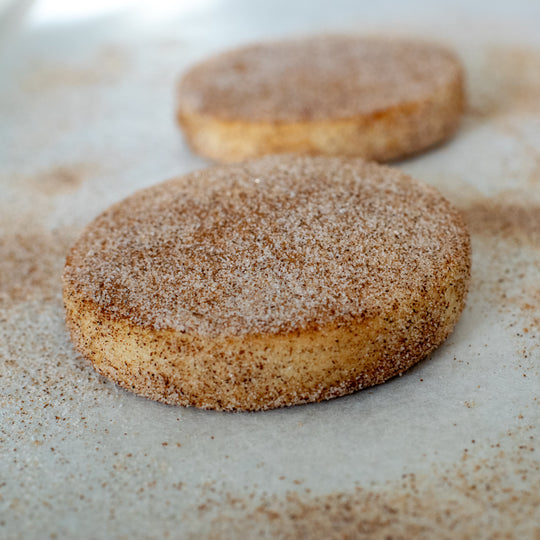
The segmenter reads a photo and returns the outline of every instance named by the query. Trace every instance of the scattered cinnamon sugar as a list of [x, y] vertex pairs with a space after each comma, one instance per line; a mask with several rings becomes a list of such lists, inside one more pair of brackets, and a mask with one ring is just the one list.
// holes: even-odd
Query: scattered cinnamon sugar
[[461, 209], [463, 215], [471, 233], [480, 236], [496, 236], [506, 240], [510, 240], [524, 244], [532, 244], [540, 247], [540, 204], [523, 202], [504, 201], [504, 196], [500, 196], [490, 199], [475, 199]]
[[530, 287], [526, 287], [520, 295], [509, 297], [509, 303], [517, 306], [526, 319], [528, 327], [523, 328], [524, 334], [530, 334], [533, 339], [535, 336], [540, 344], [540, 289], [537, 285]]
[[[515, 190], [501, 193], [491, 198], [476, 197], [469, 200], [460, 209], [476, 244], [477, 265], [476, 270], [477, 282], [472, 285], [482, 292], [480, 298], [489, 301], [500, 311], [515, 313], [517, 307], [519, 316], [522, 321], [521, 325], [535, 330], [527, 333], [529, 342], [540, 343], [540, 297], [537, 281], [537, 273], [540, 266], [540, 205], [532, 194]], [[510, 328], [516, 324], [515, 319], [510, 319]], [[528, 356], [530, 351], [526, 346], [523, 353]]]
[[[260, 538], [300, 539], [353, 538], [536, 538], [540, 533], [540, 462], [536, 459], [535, 440], [531, 437], [527, 443], [516, 445], [510, 451], [500, 452], [498, 443], [487, 452], [484, 448], [482, 458], [477, 457], [477, 450], [464, 449], [465, 460], [447, 467], [436, 467], [432, 474], [404, 474], [400, 481], [393, 481], [376, 488], [358, 487], [354, 490], [317, 495], [299, 491], [289, 491], [285, 495], [263, 496], [211, 496], [198, 510], [200, 522], [211, 521], [206, 539], [239, 538], [248, 531], [250, 536]], [[523, 431], [531, 433], [534, 427], [530, 426]], [[520, 440], [528, 440], [523, 432]]]
[[52, 196], [68, 193], [79, 187], [96, 168], [95, 165], [88, 163], [76, 163], [74, 164], [66, 164], [55, 166], [47, 170], [36, 173], [29, 177], [22, 177], [21, 181], [29, 191], [35, 190], [45, 195]]
[[540, 111], [540, 49], [521, 47], [515, 47], [494, 45], [486, 48], [483, 57], [483, 61], [471, 75], [472, 84], [479, 89], [472, 93], [472, 98], [469, 103], [468, 113], [483, 119], [503, 117], [536, 114]]
[[2, 231], [0, 235], [0, 304], [4, 304], [32, 300], [49, 300], [61, 298], [61, 277], [64, 261], [70, 245], [76, 235], [76, 231], [61, 229], [48, 230], [31, 222], [15, 230]]

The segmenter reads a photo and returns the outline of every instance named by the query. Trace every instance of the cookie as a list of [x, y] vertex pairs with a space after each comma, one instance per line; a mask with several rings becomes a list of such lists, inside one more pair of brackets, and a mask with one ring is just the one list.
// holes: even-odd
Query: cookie
[[404, 40], [367, 38], [348, 36], [320, 36], [295, 40], [253, 45], [219, 55], [195, 66], [184, 75], [179, 84], [177, 118], [192, 149], [203, 156], [222, 162], [236, 162], [268, 154], [292, 152], [301, 154], [357, 156], [378, 161], [389, 161], [422, 151], [448, 138], [457, 128], [464, 105], [463, 69], [455, 55], [438, 45]]
[[260, 410], [328, 399], [386, 381], [424, 358], [448, 336], [463, 310], [470, 272], [470, 239], [461, 217], [437, 191], [392, 168], [353, 158], [294, 156], [269, 156], [256, 160], [206, 169], [145, 189], [112, 206], [88, 225], [69, 253], [63, 277], [67, 326], [76, 347], [102, 374], [140, 395], [167, 403], [223, 410]]

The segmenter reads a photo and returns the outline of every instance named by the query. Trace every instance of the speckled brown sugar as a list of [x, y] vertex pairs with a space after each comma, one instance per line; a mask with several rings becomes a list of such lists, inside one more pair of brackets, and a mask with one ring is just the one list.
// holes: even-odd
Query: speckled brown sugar
[[254, 45], [220, 55], [195, 67], [186, 74], [181, 83], [179, 98], [185, 108], [226, 119], [286, 121], [348, 118], [352, 116], [374, 113], [399, 105], [419, 102], [460, 75], [460, 65], [451, 53], [436, 45], [403, 40], [389, 40], [348, 36], [320, 36], [304, 39]]
[[244, 164], [207, 169], [143, 190], [110, 208], [89, 225], [69, 255], [64, 276], [66, 285], [114, 317], [127, 318], [137, 325], [208, 335], [240, 335], [250, 333], [277, 333], [344, 321], [360, 316], [379, 315], [389, 303], [395, 306], [414, 291], [424, 291], [452, 262], [469, 259], [468, 235], [459, 216], [439, 193], [396, 170], [358, 160], [274, 156]]

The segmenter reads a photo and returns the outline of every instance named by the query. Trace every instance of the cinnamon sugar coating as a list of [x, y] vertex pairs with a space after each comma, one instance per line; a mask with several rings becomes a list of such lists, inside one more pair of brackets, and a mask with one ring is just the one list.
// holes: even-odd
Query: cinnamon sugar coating
[[143, 190], [109, 209], [88, 227], [70, 254], [64, 280], [114, 316], [128, 318], [138, 325], [209, 335], [285, 332], [364, 315], [378, 314], [388, 305], [427, 283], [451, 261], [465, 257], [466, 234], [457, 215], [435, 190], [412, 180], [396, 170], [356, 160], [316, 158], [268, 157], [248, 164], [204, 170]]
[[[327, 398], [380, 382], [403, 371], [427, 354], [448, 335], [462, 310], [469, 278], [470, 250], [468, 234], [459, 215], [437, 191], [396, 170], [357, 159], [271, 156], [256, 161], [202, 170], [138, 192], [110, 208], [88, 226], [68, 256], [64, 274], [64, 295], [72, 337], [82, 353], [90, 357], [100, 371], [145, 395], [168, 402], [228, 409], [257, 409]], [[197, 379], [196, 390], [186, 388], [186, 378]], [[124, 366], [138, 361], [123, 375]]]

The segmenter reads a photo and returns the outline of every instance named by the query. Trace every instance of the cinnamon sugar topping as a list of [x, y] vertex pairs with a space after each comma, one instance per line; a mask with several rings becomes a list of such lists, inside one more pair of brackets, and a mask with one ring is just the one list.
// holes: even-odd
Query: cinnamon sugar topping
[[88, 226], [68, 257], [64, 278], [72, 290], [95, 303], [112, 316], [129, 318], [134, 324], [209, 335], [284, 332], [378, 314], [432, 285], [451, 263], [469, 258], [469, 239], [460, 217], [439, 193], [396, 170], [358, 160], [280, 156], [272, 156], [243, 164], [207, 169], [140, 191], [106, 211]]
[[436, 45], [402, 40], [371, 39], [348, 36], [319, 36], [306, 39], [254, 45], [223, 54], [206, 61], [191, 69], [184, 77], [180, 85], [180, 98], [183, 108], [229, 119], [287, 121], [341, 118], [374, 113], [394, 106], [421, 101], [460, 75], [461, 71], [459, 63], [451, 53]]

